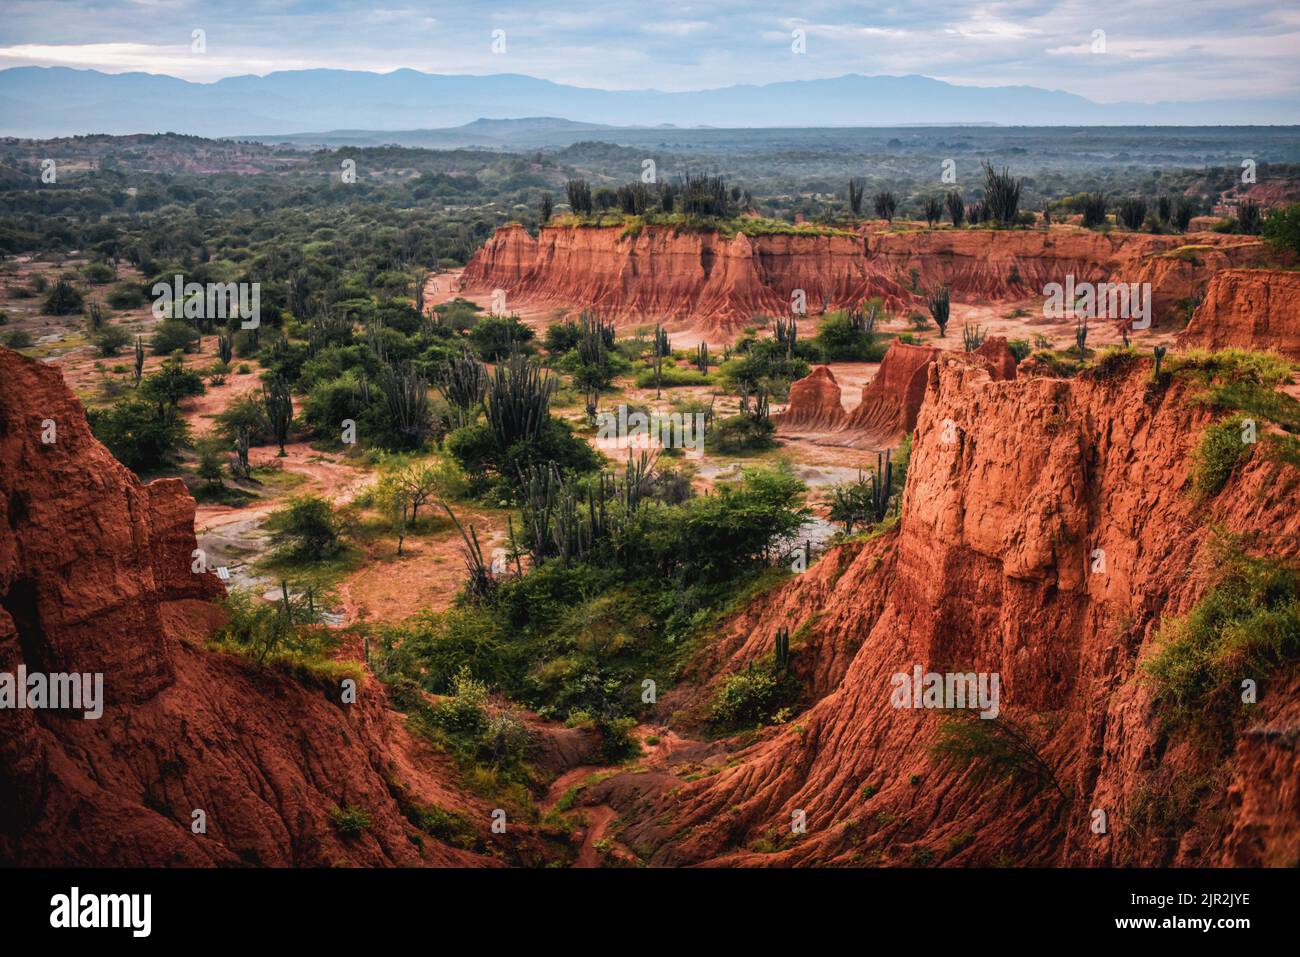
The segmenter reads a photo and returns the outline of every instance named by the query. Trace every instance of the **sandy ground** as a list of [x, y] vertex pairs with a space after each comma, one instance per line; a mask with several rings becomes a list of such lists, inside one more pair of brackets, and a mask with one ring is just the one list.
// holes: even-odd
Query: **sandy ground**
[[[450, 605], [466, 579], [462, 536], [445, 518], [441, 527], [427, 535], [406, 538], [400, 558], [396, 554], [396, 543], [387, 539], [369, 546], [362, 566], [339, 584], [343, 621], [348, 624], [364, 622], [399, 622], [423, 611], [443, 611]], [[496, 553], [502, 562], [507, 536], [504, 516], [456, 505], [453, 509], [466, 529], [475, 528], [486, 559]]]

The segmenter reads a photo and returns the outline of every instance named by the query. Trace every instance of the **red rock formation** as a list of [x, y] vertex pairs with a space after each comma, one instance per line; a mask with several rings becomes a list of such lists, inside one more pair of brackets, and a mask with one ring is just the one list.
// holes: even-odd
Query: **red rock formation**
[[1292, 359], [1300, 359], [1300, 274], [1293, 271], [1260, 269], [1231, 269], [1217, 273], [1210, 281], [1204, 299], [1195, 311], [1188, 326], [1179, 337], [1180, 347], [1217, 350], [1230, 347], [1276, 351]]
[[848, 418], [841, 401], [841, 391], [830, 366], [818, 366], [808, 376], [791, 384], [788, 407], [776, 420], [778, 432], [819, 432], [832, 431], [842, 428]]
[[1015, 379], [1017, 362], [1009, 347], [1008, 340], [1002, 336], [994, 336], [987, 339], [974, 351], [974, 355], [979, 356], [987, 362], [992, 376], [995, 380]]
[[548, 226], [534, 240], [521, 225], [502, 227], [476, 254], [462, 275], [462, 288], [471, 292], [505, 289], [508, 307], [584, 306], [632, 323], [655, 317], [725, 340], [760, 314], [787, 314], [794, 289], [804, 289], [809, 313], [856, 304], [866, 298], [880, 295], [893, 310], [915, 305], [914, 289], [947, 284], [958, 301], [1015, 300], [1040, 295], [1045, 284], [1073, 275], [1076, 281], [1152, 282], [1156, 323], [1195, 292], [1215, 271], [1235, 265], [1255, 265], [1264, 258], [1264, 246], [1257, 240], [1213, 234], [1192, 237], [1105, 233], [1071, 228], [1008, 231], [935, 229], [897, 232], [819, 235], [815, 231], [753, 236], [707, 233], [657, 225], [639, 228]]
[[[0, 710], [0, 865], [181, 865], [466, 864], [484, 860], [421, 835], [402, 816], [406, 800], [454, 807], [488, 827], [490, 808], [449, 789], [440, 779], [446, 759], [426, 753], [392, 720], [382, 688], [370, 677], [353, 705], [341, 705], [338, 686], [312, 683], [204, 648], [204, 640], [222, 614], [209, 600], [224, 593], [215, 576], [192, 573], [194, 502], [178, 479], [143, 484], [92, 437], [80, 402], [65, 387], [57, 369], [0, 348], [0, 551], [0, 671], [102, 673], [105, 709], [97, 721], [46, 710]], [[373, 825], [354, 839], [338, 835], [328, 815], [332, 806], [365, 807]], [[191, 833], [192, 811], [206, 812], [207, 834]]]
[[889, 347], [874, 378], [863, 390], [860, 403], [847, 417], [843, 429], [847, 436], [842, 444], [856, 448], [883, 448], [914, 428], [925, 393], [928, 369], [941, 353], [938, 349], [927, 346], [911, 345], [896, 339]]
[[[612, 803], [629, 822], [622, 839], [650, 848], [652, 864], [886, 864], [1249, 865], [1294, 863], [1300, 852], [1300, 753], [1289, 743], [1300, 676], [1293, 666], [1278, 671], [1225, 760], [1207, 752], [1194, 735], [1167, 733], [1139, 665], [1163, 616], [1185, 614], [1205, 591], [1212, 525], [1248, 538], [1250, 550], [1291, 562], [1300, 557], [1299, 470], [1256, 452], [1233, 472], [1229, 485], [1208, 505], [1188, 493], [1192, 453], [1213, 413], [1194, 401], [1199, 385], [1177, 378], [1166, 389], [1151, 391], [1149, 361], [1109, 377], [993, 381], [986, 370], [952, 355], [930, 364], [898, 527], [877, 540], [842, 546], [738, 616], [711, 655], [700, 680], [770, 653], [773, 629], [783, 625], [799, 636], [799, 674], [826, 674], [815, 685], [816, 704], [787, 725], [773, 728], [699, 778], [616, 776], [588, 790], [583, 800]], [[999, 673], [1002, 683], [1001, 717], [1036, 730], [1042, 755], [1066, 792], [988, 780], [943, 762], [930, 751], [944, 713], [892, 706], [893, 677], [914, 667]], [[1168, 818], [1167, 796], [1197, 782], [1211, 782]], [[791, 836], [791, 814], [806, 812], [807, 834]], [[1107, 814], [1106, 832], [1095, 833], [1096, 808]], [[689, 691], [675, 697], [690, 712]]]

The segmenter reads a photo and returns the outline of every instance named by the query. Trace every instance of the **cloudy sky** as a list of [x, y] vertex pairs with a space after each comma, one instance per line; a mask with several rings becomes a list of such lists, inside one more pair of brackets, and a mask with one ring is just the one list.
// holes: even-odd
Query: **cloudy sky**
[[[138, 70], [205, 82], [231, 75], [319, 67], [386, 71], [402, 67], [441, 73], [521, 73], [576, 85], [614, 89], [684, 90], [845, 74], [923, 74], [954, 83], [984, 86], [1025, 84], [1075, 93], [1103, 102], [1273, 97], [1300, 93], [1300, 5], [1293, 0], [1014, 0], [989, 4], [919, 0], [889, 5], [792, 0], [712, 0], [706, 3], [639, 0], [558, 3], [547, 0], [372, 2], [268, 0], [225, 2], [196, 0], [6, 0], [0, 27], [0, 66], [61, 65], [121, 72]], [[192, 51], [193, 31], [204, 30], [206, 52]], [[504, 52], [493, 52], [493, 31], [504, 31]], [[793, 53], [795, 31], [802, 31], [806, 53]]]

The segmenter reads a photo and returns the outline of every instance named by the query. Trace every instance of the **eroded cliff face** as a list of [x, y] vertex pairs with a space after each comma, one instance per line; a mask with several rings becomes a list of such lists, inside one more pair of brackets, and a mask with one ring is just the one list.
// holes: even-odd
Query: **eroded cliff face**
[[1275, 269], [1230, 269], [1215, 274], [1209, 283], [1203, 300], [1192, 315], [1189, 325], [1179, 337], [1180, 346], [1216, 350], [1230, 347], [1276, 351], [1292, 359], [1300, 359], [1300, 272]]
[[[298, 678], [204, 649], [206, 638], [223, 613], [211, 600], [225, 593], [218, 578], [194, 571], [194, 502], [179, 479], [143, 484], [93, 438], [80, 403], [64, 385], [58, 370], [0, 348], [0, 673], [101, 673], [104, 693], [102, 718], [48, 710], [0, 710], [0, 863], [22, 865], [280, 865], [468, 863], [486, 860], [419, 834], [402, 815], [410, 803], [443, 804], [488, 821], [489, 809], [447, 787], [444, 760], [410, 738], [395, 721], [377, 681], [367, 680], [353, 705], [341, 704], [339, 688]], [[365, 807], [373, 826], [352, 839], [339, 835], [328, 816], [332, 806]], [[206, 835], [191, 832], [196, 809], [206, 815]]]
[[893, 311], [921, 307], [917, 292], [946, 283], [959, 301], [1013, 301], [1041, 295], [1044, 285], [1073, 275], [1076, 282], [1151, 282], [1156, 323], [1189, 298], [1219, 269], [1262, 263], [1265, 249], [1257, 240], [1214, 234], [1163, 236], [1100, 233], [1068, 227], [1047, 231], [921, 230], [843, 235], [790, 234], [735, 236], [649, 225], [640, 228], [547, 226], [534, 238], [520, 225], [502, 227], [477, 253], [462, 275], [462, 288], [475, 292], [504, 289], [508, 308], [575, 306], [592, 308], [629, 323], [652, 317], [726, 340], [759, 315], [788, 314], [794, 290], [803, 290], [810, 315], [880, 296]]
[[[672, 705], [690, 714], [720, 677], [769, 656], [776, 626], [792, 629], [796, 668], [817, 703], [786, 725], [765, 729], [756, 743], [727, 742], [732, 754], [699, 779], [613, 777], [592, 790], [587, 800], [612, 802], [631, 822], [622, 839], [646, 847], [653, 863], [816, 864], [1291, 865], [1300, 857], [1300, 758], [1296, 750], [1295, 667], [1272, 676], [1244, 730], [1222, 762], [1187, 733], [1167, 733], [1139, 664], [1162, 617], [1186, 613], [1206, 590], [1211, 526], [1242, 537], [1250, 551], [1294, 562], [1300, 552], [1300, 472], [1255, 450], [1208, 506], [1189, 495], [1190, 454], [1210, 416], [1178, 378], [1166, 388], [1150, 386], [1151, 363], [1138, 361], [1110, 377], [992, 379], [986, 369], [957, 356], [942, 356], [930, 365], [898, 527], [874, 540], [835, 548], [810, 569], [737, 616], [700, 669], [702, 688], [677, 692]], [[942, 762], [930, 751], [946, 712], [892, 706], [893, 674], [923, 670], [999, 673], [1002, 717], [1036, 733], [1043, 757], [1066, 792], [987, 780]], [[807, 834], [791, 839], [791, 815], [806, 813]], [[1106, 813], [1106, 833], [1094, 833], [1098, 809]]]

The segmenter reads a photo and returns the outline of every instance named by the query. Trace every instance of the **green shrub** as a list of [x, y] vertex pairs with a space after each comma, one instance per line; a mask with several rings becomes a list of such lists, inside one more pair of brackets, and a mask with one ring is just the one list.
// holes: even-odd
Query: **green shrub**
[[597, 725], [601, 740], [600, 753], [603, 763], [619, 763], [641, 755], [641, 748], [633, 733], [638, 721], [633, 717], [600, 720]]
[[[659, 385], [664, 388], [709, 385], [713, 380], [712, 376], [693, 368], [684, 368], [666, 360], [660, 372]], [[635, 383], [638, 388], [652, 388], [656, 386], [656, 378], [654, 368], [647, 366], [637, 371]]]
[[706, 433], [706, 445], [710, 451], [723, 454], [739, 454], [770, 449], [776, 446], [776, 427], [769, 419], [758, 419], [749, 415], [736, 415], [717, 421]]
[[136, 396], [120, 400], [106, 409], [89, 409], [87, 415], [93, 433], [122, 464], [138, 472], [155, 470], [169, 463], [176, 453], [189, 443], [189, 430], [183, 419], [169, 405], [161, 409], [154, 403]]
[[355, 837], [371, 827], [373, 822], [368, 811], [360, 806], [350, 804], [343, 808], [336, 806], [332, 807], [329, 813], [332, 824], [341, 836], [348, 837]]
[[82, 277], [88, 282], [95, 285], [103, 285], [115, 279], [115, 273], [112, 267], [102, 262], [91, 262], [82, 267], [79, 271]]
[[59, 279], [51, 289], [45, 301], [43, 309], [44, 314], [54, 316], [72, 315], [81, 312], [83, 308], [83, 297], [66, 279]]
[[95, 344], [100, 357], [111, 357], [116, 355], [132, 341], [132, 334], [120, 325], [105, 325], [94, 337]]
[[712, 722], [718, 729], [735, 729], [770, 722], [778, 711], [789, 704], [794, 696], [794, 683], [791, 677], [767, 666], [755, 667], [751, 665], [745, 670], [726, 677], [719, 685], [710, 704], [709, 713]]
[[108, 291], [106, 298], [108, 305], [116, 309], [127, 310], [136, 308], [144, 304], [146, 300], [144, 292], [138, 284], [127, 282], [118, 284]]
[[496, 362], [506, 356], [514, 349], [525, 352], [527, 344], [534, 338], [534, 331], [515, 316], [486, 316], [477, 320], [469, 334], [471, 344], [485, 362]]
[[1300, 203], [1293, 203], [1284, 207], [1273, 210], [1264, 220], [1262, 227], [1262, 235], [1275, 251], [1300, 254]]
[[168, 355], [177, 350], [187, 353], [192, 352], [199, 340], [199, 332], [185, 320], [170, 319], [162, 322], [155, 328], [150, 342], [151, 350], [154, 355]]
[[0, 340], [5, 347], [15, 350], [30, 348], [33, 344], [33, 340], [29, 332], [25, 330], [16, 329], [6, 332]]
[[316, 562], [336, 555], [342, 548], [340, 523], [329, 500], [317, 495], [307, 494], [290, 499], [287, 505], [271, 514], [267, 524], [272, 530], [271, 540], [281, 558]]
[[139, 393], [142, 398], [156, 403], [160, 408], [164, 406], [177, 407], [182, 400], [202, 395], [205, 390], [202, 378], [198, 373], [188, 368], [177, 357], [164, 361], [158, 371], [143, 378], [139, 387]]
[[1237, 464], [1249, 456], [1252, 446], [1243, 440], [1245, 417], [1239, 414], [1207, 427], [1194, 454], [1193, 469], [1193, 487], [1198, 494], [1207, 498], [1215, 496], [1225, 486]]
[[479, 835], [472, 823], [465, 815], [434, 805], [413, 804], [406, 811], [408, 819], [415, 826], [426, 833], [452, 846], [464, 849], [475, 849], [479, 844]]

